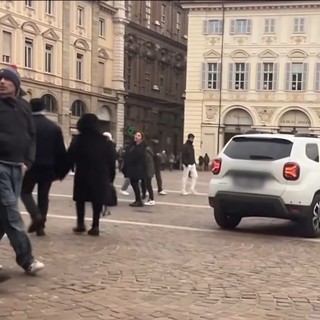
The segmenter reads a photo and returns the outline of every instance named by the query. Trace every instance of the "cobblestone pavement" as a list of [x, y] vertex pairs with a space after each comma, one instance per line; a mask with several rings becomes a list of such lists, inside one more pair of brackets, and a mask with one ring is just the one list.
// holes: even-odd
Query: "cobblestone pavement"
[[[54, 186], [48, 225], [48, 235], [44, 238], [31, 237], [36, 257], [46, 263], [46, 269], [36, 277], [25, 276], [15, 264], [13, 254], [6, 238], [2, 242], [0, 247], [2, 272], [11, 275], [11, 280], [0, 284], [0, 320], [36, 319], [71, 320], [77, 319], [148, 320], [158, 319], [176, 320], [291, 319], [320, 319], [320, 290], [317, 285], [317, 280], [320, 275], [319, 240], [310, 241], [298, 237], [297, 230], [290, 222], [250, 218], [241, 224], [238, 231], [228, 232], [219, 230], [213, 221], [211, 208], [207, 208], [207, 199], [205, 195], [183, 197], [178, 194], [180, 177], [177, 172], [163, 174], [169, 189], [178, 191], [156, 199], [158, 203], [154, 208], [133, 209], [128, 207], [128, 198], [121, 196], [119, 207], [112, 209], [112, 215], [103, 220], [101, 238], [73, 235], [70, 231], [75, 222], [73, 204], [71, 198], [72, 178]], [[201, 174], [198, 191], [205, 193], [209, 174]]]

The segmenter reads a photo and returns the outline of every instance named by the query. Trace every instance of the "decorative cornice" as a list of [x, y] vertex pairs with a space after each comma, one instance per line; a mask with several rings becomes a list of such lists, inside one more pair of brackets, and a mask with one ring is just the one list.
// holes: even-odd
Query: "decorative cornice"
[[[320, 8], [320, 2], [316, 4], [311, 2], [307, 3], [293, 3], [294, 1], [290, 4], [290, 0], [286, 3], [279, 3], [275, 4], [274, 2], [268, 3], [264, 2], [263, 4], [259, 4], [258, 1], [253, 1], [247, 3], [244, 1], [240, 2], [236, 2], [232, 3], [224, 2], [224, 9], [227, 11], [245, 11], [268, 10], [291, 9], [289, 10], [296, 9], [316, 9]], [[201, 12], [222, 11], [223, 7], [221, 1], [219, 3], [215, 2], [210, 2], [208, 5], [207, 1], [202, 1], [198, 2], [194, 1], [195, 2], [189, 2], [181, 5], [183, 8], [189, 10], [189, 12]], [[252, 2], [257, 2], [253, 4]]]
[[112, 15], [114, 15], [117, 11], [118, 10], [113, 7], [109, 5], [103, 1], [99, 1], [99, 10], [109, 13]]

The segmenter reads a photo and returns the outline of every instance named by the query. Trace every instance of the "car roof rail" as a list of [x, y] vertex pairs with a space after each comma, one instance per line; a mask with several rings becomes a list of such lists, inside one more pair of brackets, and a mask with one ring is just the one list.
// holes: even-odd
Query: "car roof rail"
[[316, 134], [312, 133], [297, 133], [293, 136], [296, 137], [305, 137], [314, 138], [318, 138], [320, 137]]
[[263, 131], [252, 129], [249, 130], [243, 133], [246, 134], [273, 134], [273, 132], [271, 131]]

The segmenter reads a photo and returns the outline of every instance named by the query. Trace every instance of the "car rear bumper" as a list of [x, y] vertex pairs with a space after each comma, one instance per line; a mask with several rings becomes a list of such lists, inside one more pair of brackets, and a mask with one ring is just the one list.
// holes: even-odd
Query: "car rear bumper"
[[209, 197], [209, 205], [214, 208], [218, 206], [231, 215], [240, 215], [244, 217], [256, 216], [259, 217], [268, 217], [288, 219], [292, 220], [304, 217], [308, 211], [309, 206], [286, 205], [280, 197], [255, 194], [229, 192], [223, 191], [225, 192], [218, 192], [215, 197]]

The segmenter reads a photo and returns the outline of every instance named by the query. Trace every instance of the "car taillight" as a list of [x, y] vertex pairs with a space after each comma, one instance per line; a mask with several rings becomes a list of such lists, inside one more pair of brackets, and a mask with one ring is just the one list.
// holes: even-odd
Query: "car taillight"
[[299, 179], [300, 173], [300, 168], [299, 164], [293, 162], [289, 162], [285, 164], [283, 168], [283, 177], [287, 180], [294, 181]]
[[222, 161], [219, 157], [218, 159], [214, 159], [212, 162], [212, 166], [211, 170], [214, 175], [220, 174], [219, 173], [221, 169]]

